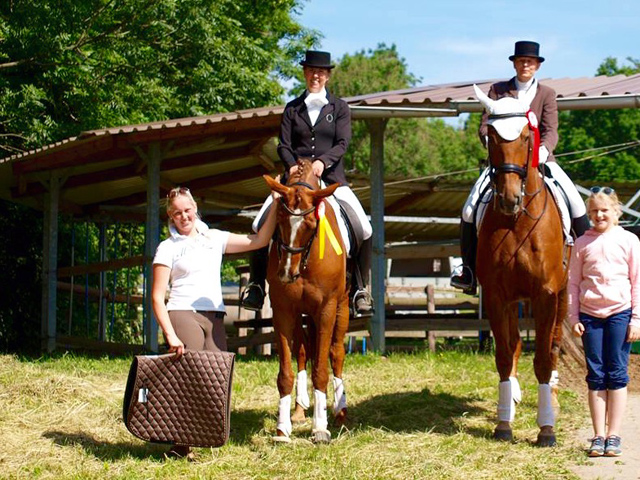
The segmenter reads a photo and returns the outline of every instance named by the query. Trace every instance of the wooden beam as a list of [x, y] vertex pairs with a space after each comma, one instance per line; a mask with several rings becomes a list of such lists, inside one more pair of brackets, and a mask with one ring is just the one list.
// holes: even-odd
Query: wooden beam
[[103, 262], [98, 262], [85, 265], [77, 265], [66, 267], [58, 268], [58, 277], [62, 278], [81, 275], [100, 273], [106, 271], [112, 271], [137, 266], [143, 266], [145, 262], [145, 256], [139, 255], [121, 259], [116, 259]]
[[415, 192], [407, 195], [403, 197], [389, 205], [385, 206], [385, 215], [396, 215], [406, 210], [411, 208], [414, 204], [423, 200], [431, 195], [432, 191], [426, 192]]

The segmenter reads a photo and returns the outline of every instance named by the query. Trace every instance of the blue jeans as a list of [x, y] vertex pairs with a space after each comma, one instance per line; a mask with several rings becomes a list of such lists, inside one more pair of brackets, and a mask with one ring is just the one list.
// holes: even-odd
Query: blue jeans
[[627, 331], [631, 317], [631, 308], [603, 319], [591, 316], [581, 312], [579, 318], [585, 329], [582, 337], [588, 372], [586, 378], [589, 390], [614, 390], [626, 387], [629, 380], [628, 367], [631, 344], [626, 341]]

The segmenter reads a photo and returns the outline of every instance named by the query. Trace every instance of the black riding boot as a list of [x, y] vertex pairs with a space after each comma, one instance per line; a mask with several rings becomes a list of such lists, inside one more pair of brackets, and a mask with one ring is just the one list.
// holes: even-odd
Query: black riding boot
[[453, 287], [462, 289], [466, 293], [470, 295], [476, 295], [477, 283], [475, 272], [476, 266], [477, 235], [475, 224], [462, 221], [460, 233], [460, 246], [463, 263], [461, 273], [457, 275], [453, 275], [450, 282]]
[[356, 256], [356, 262], [354, 276], [356, 284], [356, 291], [353, 298], [354, 309], [356, 317], [373, 315], [373, 303], [372, 298], [367, 289], [367, 282], [371, 268], [372, 246], [372, 236], [368, 239], [364, 240]]
[[249, 282], [242, 295], [241, 304], [243, 308], [250, 310], [257, 311], [261, 310], [264, 302], [265, 292], [265, 286], [268, 262], [268, 246], [252, 252], [250, 260], [250, 275]]
[[584, 214], [583, 216], [572, 219], [572, 229], [574, 233], [576, 238], [581, 236], [589, 229], [591, 225], [587, 214]]

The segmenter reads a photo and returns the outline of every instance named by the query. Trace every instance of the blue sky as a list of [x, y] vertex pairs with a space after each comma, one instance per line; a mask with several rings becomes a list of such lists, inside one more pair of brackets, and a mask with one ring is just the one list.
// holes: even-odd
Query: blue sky
[[512, 53], [515, 40], [533, 40], [541, 43], [541, 53], [546, 59], [538, 74], [538, 78], [592, 77], [605, 57], [617, 57], [619, 64], [627, 64], [626, 57], [640, 59], [640, 4], [637, 0], [581, 1], [569, 0], [517, 2], [493, 0], [477, 1], [381, 0], [309, 0], [304, 3], [299, 21], [306, 27], [316, 29], [324, 35], [320, 49], [331, 51], [333, 59], [339, 59], [342, 55], [375, 48], [380, 43], [395, 44], [399, 53], [405, 60], [411, 73], [421, 78], [420, 85], [503, 78], [512, 77], [513, 68], [507, 57]]

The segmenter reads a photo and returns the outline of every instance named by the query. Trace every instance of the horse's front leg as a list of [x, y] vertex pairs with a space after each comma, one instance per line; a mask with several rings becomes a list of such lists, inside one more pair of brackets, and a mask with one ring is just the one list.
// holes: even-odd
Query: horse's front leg
[[291, 413], [291, 393], [293, 389], [293, 373], [291, 357], [291, 348], [294, 330], [294, 326], [297, 321], [294, 315], [281, 312], [276, 315], [277, 310], [274, 307], [274, 317], [273, 321], [278, 351], [279, 363], [279, 371], [277, 379], [277, 385], [280, 397], [278, 412], [278, 418], [276, 430], [276, 435], [273, 439], [280, 442], [289, 442], [292, 430]]
[[330, 351], [330, 358], [333, 374], [334, 400], [334, 419], [338, 425], [342, 425], [346, 422], [347, 414], [347, 398], [343, 380], [343, 368], [345, 356], [344, 339], [348, 329], [349, 319], [349, 303], [348, 297], [346, 294], [344, 299], [339, 300], [336, 317], [336, 323], [333, 334]]
[[331, 435], [328, 429], [327, 410], [328, 361], [331, 342], [332, 342], [333, 332], [336, 321], [336, 300], [332, 299], [327, 302], [318, 314], [315, 315], [313, 320], [316, 325], [314, 352], [314, 359], [312, 367], [312, 380], [314, 388], [314, 409], [312, 433], [312, 441], [315, 443], [329, 443], [331, 439]]
[[534, 317], [536, 321], [536, 331], [534, 365], [535, 374], [538, 381], [538, 400], [537, 423], [540, 429], [537, 440], [537, 446], [553, 446], [557, 443], [554, 430], [556, 414], [559, 409], [557, 397], [558, 391], [558, 383], [557, 364], [559, 352], [559, 346], [558, 335], [560, 335], [557, 323], [563, 321], [557, 318], [559, 302], [564, 300], [562, 293], [559, 298], [551, 294], [546, 294], [535, 300], [533, 309]]
[[500, 377], [498, 406], [497, 411], [498, 423], [494, 431], [494, 439], [509, 441], [513, 439], [511, 424], [515, 418], [516, 406], [521, 400], [521, 391], [517, 376], [517, 364], [521, 351], [522, 346], [517, 319], [517, 306], [513, 305], [505, 306], [503, 299], [489, 299], [486, 304], [491, 306], [489, 310], [490, 324], [494, 336], [496, 352], [495, 356], [496, 366]]

